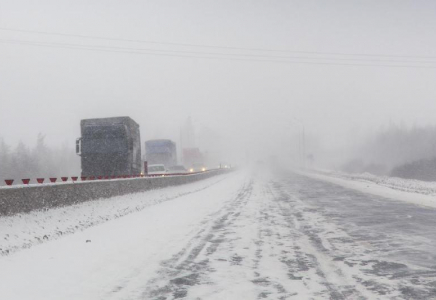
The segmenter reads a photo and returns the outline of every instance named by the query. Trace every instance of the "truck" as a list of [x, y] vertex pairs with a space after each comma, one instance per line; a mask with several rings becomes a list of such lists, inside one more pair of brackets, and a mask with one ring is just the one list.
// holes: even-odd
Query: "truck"
[[81, 137], [76, 140], [76, 153], [81, 156], [81, 160], [82, 176], [113, 176], [136, 175], [141, 174], [141, 152], [140, 131], [139, 126], [134, 120], [129, 117], [113, 117], [109, 118], [84, 119], [80, 121], [81, 131]]
[[183, 149], [183, 163], [186, 168], [191, 172], [205, 171], [206, 169], [203, 154], [201, 153], [199, 148], [187, 148]]
[[157, 139], [155, 140], [150, 140], [146, 142], [145, 141], [146, 158], [148, 165], [163, 164], [167, 168], [177, 165], [177, 156], [176, 145], [173, 141], [166, 139]]

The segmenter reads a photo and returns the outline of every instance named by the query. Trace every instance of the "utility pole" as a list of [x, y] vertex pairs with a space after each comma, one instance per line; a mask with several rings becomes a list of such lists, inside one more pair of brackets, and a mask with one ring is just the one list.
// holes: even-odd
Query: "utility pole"
[[305, 137], [305, 128], [304, 124], [302, 124], [303, 128], [303, 166], [305, 170], [306, 168], [306, 152]]
[[[298, 164], [301, 162], [302, 150], [302, 145], [301, 147], [302, 141], [301, 134], [298, 134], [296, 149], [294, 148], [295, 146], [295, 140], [293, 135], [291, 134], [289, 138], [290, 146], [289, 150], [290, 158], [289, 156], [290, 160], [291, 163], [296, 162], [294, 163]], [[291, 128], [295, 127], [292, 123], [296, 121], [291, 120], [290, 125], [291, 126], [287, 128]], [[297, 150], [295, 156], [295, 150]]]
[[302, 157], [302, 163], [304, 170], [306, 167], [306, 151], [305, 132], [305, 127], [303, 122], [298, 119], [297, 119], [294, 117], [293, 119], [294, 123], [298, 123], [302, 128], [301, 136], [299, 144], [299, 152], [301, 153]]

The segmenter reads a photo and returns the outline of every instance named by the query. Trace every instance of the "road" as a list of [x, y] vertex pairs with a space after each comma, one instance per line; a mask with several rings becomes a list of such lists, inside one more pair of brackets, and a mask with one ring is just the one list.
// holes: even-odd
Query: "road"
[[[164, 202], [73, 235], [16, 253], [0, 260], [0, 268], [10, 269], [16, 267], [16, 274], [27, 271], [26, 275], [3, 276], [0, 270], [0, 281], [7, 284], [8, 299], [23, 299], [26, 294], [17, 290], [17, 279], [25, 284], [33, 282], [32, 299], [353, 299], [436, 299], [436, 210], [368, 194], [286, 171], [231, 174], [194, 193]], [[67, 251], [73, 244], [77, 249], [71, 250], [86, 261], [79, 272], [71, 266], [71, 253]], [[77, 246], [78, 241], [89, 237], [94, 242]], [[60, 267], [69, 270], [69, 277], [58, 274]], [[145, 233], [134, 229], [143, 225], [150, 229]], [[42, 278], [35, 283], [36, 273]], [[59, 287], [50, 291], [52, 285]]]

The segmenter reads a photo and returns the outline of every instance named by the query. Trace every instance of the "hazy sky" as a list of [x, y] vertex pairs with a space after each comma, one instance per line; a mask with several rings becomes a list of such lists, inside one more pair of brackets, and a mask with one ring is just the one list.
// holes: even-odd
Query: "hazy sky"
[[[288, 120], [299, 118], [310, 134], [322, 137], [325, 142], [341, 143], [361, 132], [394, 121], [409, 124], [436, 124], [436, 1], [379, 0], [375, 1], [179, 1], [112, 1], [106, 0], [42, 1], [0, 0], [0, 135], [11, 145], [21, 140], [33, 144], [39, 131], [46, 134], [49, 144], [59, 145], [67, 141], [72, 145], [79, 134], [79, 119], [129, 115], [141, 125], [142, 139], [169, 137], [178, 140], [180, 126], [190, 115], [197, 128], [208, 127], [222, 136], [226, 144], [239, 142], [235, 149], [274, 144], [288, 137], [298, 126]], [[4, 29], [25, 30], [67, 34], [62, 35], [9, 31]], [[108, 40], [68, 36], [68, 34], [112, 38]], [[116, 39], [169, 43], [165, 44], [120, 41]], [[184, 46], [180, 44], [210, 45], [219, 47]], [[260, 51], [247, 48], [278, 50], [284, 51]], [[79, 44], [91, 50], [75, 49]], [[159, 50], [153, 52], [138, 49]]]

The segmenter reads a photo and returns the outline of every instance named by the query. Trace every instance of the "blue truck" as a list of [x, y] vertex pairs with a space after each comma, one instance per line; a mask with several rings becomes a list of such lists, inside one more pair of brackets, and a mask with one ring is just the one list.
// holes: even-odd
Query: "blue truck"
[[154, 140], [150, 140], [145, 143], [146, 158], [148, 165], [163, 164], [167, 168], [177, 165], [177, 154], [176, 145], [173, 141], [166, 139], [158, 139]]

